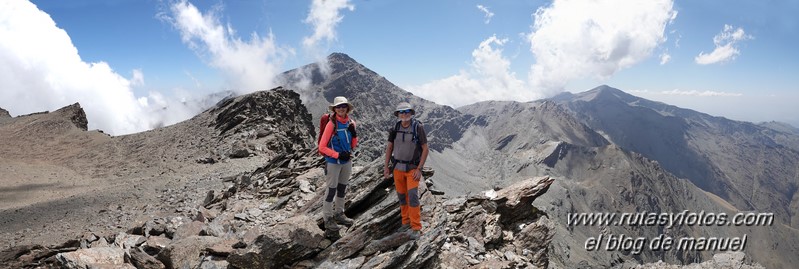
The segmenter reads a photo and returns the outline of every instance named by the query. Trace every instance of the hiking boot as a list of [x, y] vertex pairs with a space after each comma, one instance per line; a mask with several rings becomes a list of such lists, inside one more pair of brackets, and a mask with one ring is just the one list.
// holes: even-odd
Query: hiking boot
[[408, 232], [407, 233], [411, 241], [412, 240], [418, 240], [421, 236], [421, 231], [419, 230], [408, 230]]
[[335, 222], [346, 226], [350, 226], [353, 224], [353, 220], [345, 216], [344, 213], [339, 213], [335, 215]]
[[332, 230], [325, 230], [324, 233], [324, 237], [329, 239], [332, 241], [336, 241], [341, 238], [341, 236], [338, 229], [334, 231]]
[[333, 219], [335, 218], [328, 218], [324, 220], [324, 222], [325, 230], [330, 231], [336, 231], [340, 230], [340, 227], [337, 225], [335, 220]]
[[410, 230], [410, 225], [408, 224], [403, 224], [397, 231], [397, 233], [404, 233]]

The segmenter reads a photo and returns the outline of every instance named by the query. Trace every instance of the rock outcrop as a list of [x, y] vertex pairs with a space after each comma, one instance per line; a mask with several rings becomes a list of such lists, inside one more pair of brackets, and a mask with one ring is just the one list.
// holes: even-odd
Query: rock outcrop
[[355, 223], [337, 234], [325, 233], [321, 228], [321, 201], [325, 189], [318, 177], [323, 176], [314, 151], [306, 150], [279, 157], [253, 171], [231, 178], [226, 188], [208, 193], [187, 215], [155, 218], [130, 227], [127, 231], [112, 235], [86, 235], [68, 243], [53, 247], [33, 246], [15, 248], [2, 253], [0, 262], [20, 267], [56, 265], [69, 268], [112, 265], [143, 268], [281, 268], [286, 265], [295, 268], [337, 267], [354, 268], [489, 268], [546, 267], [548, 263], [547, 248], [553, 234], [552, 225], [544, 213], [531, 205], [532, 201], [546, 192], [554, 180], [548, 177], [532, 178], [498, 191], [449, 199], [435, 195], [422, 185], [423, 235], [415, 241], [406, 233], [399, 230], [399, 207], [390, 182], [382, 178], [382, 162], [376, 161], [355, 169], [347, 196], [346, 214], [354, 219]]
[[719, 253], [714, 255], [712, 259], [704, 262], [685, 265], [674, 265], [665, 263], [661, 261], [654, 263], [650, 263], [641, 265], [637, 265], [633, 268], [640, 269], [706, 269], [727, 268], [750, 269], [762, 269], [766, 268], [757, 263], [753, 263], [747, 259], [743, 252], [727, 252], [723, 253]]
[[0, 108], [0, 119], [7, 118], [11, 118], [10, 113], [6, 110], [2, 108]]

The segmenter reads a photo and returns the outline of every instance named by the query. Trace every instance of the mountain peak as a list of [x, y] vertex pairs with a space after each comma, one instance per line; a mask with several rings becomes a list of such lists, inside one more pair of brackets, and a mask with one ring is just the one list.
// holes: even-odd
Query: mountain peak
[[586, 101], [593, 100], [614, 100], [612, 99], [621, 100], [627, 102], [636, 101], [634, 100], [638, 98], [623, 91], [606, 85], [601, 85], [583, 93], [577, 94], [578, 98]]
[[85, 131], [88, 130], [88, 120], [84, 110], [79, 103], [74, 103], [74, 104], [64, 107], [55, 111], [54, 113], [57, 113], [67, 118], [77, 127]]
[[6, 110], [2, 108], [0, 108], [0, 118], [9, 118], [11, 117], [9, 112]]
[[342, 62], [357, 62], [347, 54], [338, 52], [333, 52], [335, 53], [331, 53], [327, 58], [331, 61]]

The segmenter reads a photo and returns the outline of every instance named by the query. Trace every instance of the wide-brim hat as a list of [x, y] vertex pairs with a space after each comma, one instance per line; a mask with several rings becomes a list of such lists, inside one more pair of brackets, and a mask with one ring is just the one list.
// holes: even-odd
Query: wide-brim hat
[[342, 104], [347, 104], [348, 106], [348, 113], [352, 111], [354, 108], [354, 106], [348, 102], [347, 98], [346, 98], [342, 96], [337, 96], [339, 97], [335, 97], [333, 101], [333, 104], [329, 106], [329, 110], [335, 112], [335, 107]]
[[415, 115], [415, 111], [411, 105], [409, 103], [405, 102], [400, 102], [402, 103], [399, 103], [394, 112], [394, 115], [397, 116], [399, 115], [399, 111], [408, 110], [412, 111], [411, 112], [411, 115]]

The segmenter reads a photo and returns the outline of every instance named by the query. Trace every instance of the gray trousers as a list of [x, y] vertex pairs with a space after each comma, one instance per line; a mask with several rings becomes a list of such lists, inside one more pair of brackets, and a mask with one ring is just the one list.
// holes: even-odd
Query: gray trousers
[[323, 205], [323, 217], [327, 219], [333, 216], [337, 213], [342, 213], [344, 210], [344, 199], [348, 182], [352, 172], [352, 161], [342, 164], [326, 163], [327, 167], [326, 181], [327, 191]]

